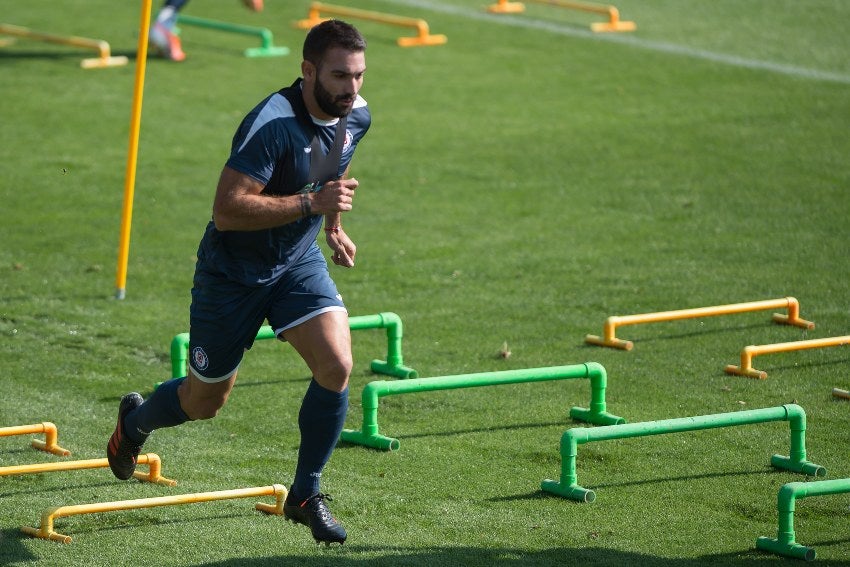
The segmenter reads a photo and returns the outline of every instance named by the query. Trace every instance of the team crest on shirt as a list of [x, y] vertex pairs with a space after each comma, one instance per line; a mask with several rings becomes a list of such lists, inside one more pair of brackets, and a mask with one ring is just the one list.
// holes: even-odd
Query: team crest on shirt
[[202, 371], [206, 369], [209, 364], [209, 360], [208, 356], [202, 347], [197, 346], [192, 351], [192, 358], [194, 365], [196, 369]]
[[343, 149], [342, 151], [345, 152], [349, 150], [353, 141], [353, 136], [350, 130], [346, 129], [344, 142]]

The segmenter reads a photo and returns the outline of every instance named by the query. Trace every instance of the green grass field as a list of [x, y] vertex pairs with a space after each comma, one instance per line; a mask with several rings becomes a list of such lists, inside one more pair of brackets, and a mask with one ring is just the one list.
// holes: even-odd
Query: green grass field
[[[357, 267], [332, 272], [353, 316], [392, 311], [404, 320], [404, 362], [426, 377], [599, 362], [608, 370], [608, 410], [632, 423], [797, 404], [806, 409], [808, 459], [827, 468], [827, 479], [850, 478], [850, 402], [831, 397], [832, 387], [850, 389], [850, 351], [843, 347], [767, 355], [754, 360], [770, 377], [756, 380], [723, 374], [744, 346], [850, 335], [850, 36], [846, 31], [850, 5], [840, 0], [617, 1], [622, 19], [638, 23], [629, 34], [595, 35], [588, 30], [594, 15], [535, 4], [516, 16], [490, 16], [480, 0], [363, 0], [357, 7], [427, 19], [432, 32], [449, 36], [445, 46], [402, 49], [395, 42], [410, 30], [354, 19], [369, 41], [365, 96], [373, 113], [373, 128], [360, 147], [351, 172], [361, 181], [354, 209], [343, 221], [358, 246]], [[289, 346], [260, 340], [246, 356], [234, 394], [216, 419], [157, 432], [144, 449], [162, 457], [164, 475], [180, 482], [173, 488], [116, 480], [105, 470], [0, 477], [0, 564], [81, 566], [450, 565], [751, 565], [787, 561], [754, 549], [757, 536], [777, 537], [777, 490], [803, 476], [770, 468], [771, 454], [789, 454], [789, 426], [771, 423], [595, 443], [579, 448], [578, 483], [597, 492], [594, 504], [571, 502], [540, 491], [541, 480], [559, 477], [561, 433], [574, 426], [568, 408], [588, 403], [587, 381], [562, 381], [434, 392], [385, 398], [379, 409], [382, 433], [401, 439], [401, 450], [388, 453], [341, 444], [324, 473], [323, 487], [350, 536], [344, 547], [317, 547], [305, 528], [253, 511], [254, 499], [77, 516], [58, 520], [55, 529], [75, 538], [67, 545], [29, 538], [19, 531], [54, 506], [291, 483], [298, 441], [296, 417], [309, 375]], [[87, 50], [18, 39], [0, 49], [0, 369], [0, 427], [53, 421], [72, 459], [102, 458], [121, 394], [137, 389], [145, 395], [170, 373], [169, 342], [186, 329], [194, 257], [235, 127], [252, 105], [298, 76], [302, 35], [291, 23], [306, 16], [309, 3], [269, 0], [262, 15], [246, 11], [237, 0], [190, 3], [186, 14], [272, 29], [276, 43], [294, 50], [287, 58], [249, 59], [241, 53], [258, 39], [184, 26], [184, 64], [151, 59], [147, 66], [126, 300], [113, 300], [141, 2], [35, 0], [5, 3], [1, 21], [42, 31], [103, 39], [132, 62], [121, 69], [81, 70]], [[617, 334], [636, 343], [631, 353], [584, 345], [585, 334], [600, 334], [605, 317], [781, 298], [795, 296], [815, 330], [774, 325], [769, 311], [626, 327]], [[795, 515], [797, 542], [816, 548], [819, 565], [850, 565], [850, 495], [801, 499]], [[348, 429], [361, 426], [361, 389], [374, 379], [368, 364], [387, 352], [383, 331], [356, 331]], [[2, 437], [0, 466], [61, 460], [29, 449], [29, 437]]]

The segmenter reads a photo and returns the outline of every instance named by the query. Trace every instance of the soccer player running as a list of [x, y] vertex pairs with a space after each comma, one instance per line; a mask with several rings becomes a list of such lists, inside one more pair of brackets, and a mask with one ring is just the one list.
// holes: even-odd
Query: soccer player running
[[334, 264], [353, 268], [356, 247], [341, 226], [341, 214], [350, 211], [358, 181], [347, 176], [355, 148], [370, 126], [371, 116], [365, 101], [358, 95], [365, 74], [365, 39], [351, 24], [329, 19], [308, 32], [303, 47], [302, 78], [264, 99], [243, 120], [232, 141], [231, 153], [220, 176], [213, 205], [213, 214], [200, 243], [192, 292], [188, 376], [163, 382], [146, 401], [135, 392], [121, 398], [117, 424], [107, 446], [108, 461], [116, 478], [131, 478], [142, 445], [153, 430], [216, 416], [231, 392], [244, 351], [249, 349], [266, 318], [279, 339], [290, 342], [313, 373], [298, 415], [301, 438], [294, 478], [283, 509], [286, 519], [309, 526], [316, 542], [344, 542], [348, 534], [327, 509], [327, 496], [320, 491], [320, 477], [342, 429], [348, 405], [348, 382], [352, 365], [349, 317], [316, 240], [323, 226]]

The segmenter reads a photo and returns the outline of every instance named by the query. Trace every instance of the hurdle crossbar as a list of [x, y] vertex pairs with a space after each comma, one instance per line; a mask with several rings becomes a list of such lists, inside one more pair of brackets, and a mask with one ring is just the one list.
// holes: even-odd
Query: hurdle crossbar
[[54, 521], [58, 518], [76, 515], [163, 506], [188, 504], [230, 499], [264, 496], [275, 496], [276, 500], [275, 504], [257, 503], [254, 508], [268, 514], [282, 515], [284, 501], [287, 494], [286, 488], [278, 483], [270, 486], [168, 496], [129, 500], [76, 505], [64, 506], [47, 509], [42, 513], [41, 522], [38, 528], [23, 526], [20, 531], [34, 537], [66, 543], [73, 541], [71, 537], [54, 531]]
[[677, 320], [766, 310], [787, 308], [787, 315], [773, 314], [773, 321], [779, 324], [791, 325], [808, 329], [814, 329], [815, 323], [800, 318], [799, 313], [800, 308], [797, 300], [791, 296], [785, 298], [690, 309], [621, 316], [611, 316], [606, 319], [603, 330], [603, 336], [587, 335], [584, 340], [588, 344], [630, 350], [634, 347], [632, 341], [616, 338], [616, 331], [618, 327], [629, 325]]
[[850, 391], [845, 390], [838, 388], [833, 388], [832, 393], [833, 397], [850, 400]]
[[392, 395], [463, 388], [546, 381], [588, 378], [591, 384], [591, 399], [589, 408], [572, 407], [569, 414], [573, 419], [598, 424], [618, 424], [626, 422], [623, 418], [606, 412], [605, 392], [607, 384], [607, 375], [604, 367], [597, 363], [591, 362], [577, 365], [513, 370], [451, 376], [445, 376], [397, 381], [374, 381], [367, 384], [362, 393], [363, 420], [361, 430], [342, 430], [339, 440], [382, 450], [397, 450], [400, 444], [398, 439], [387, 437], [379, 433], [377, 414], [380, 397]]
[[[596, 22], [590, 25], [593, 32], [614, 32], [633, 31], [637, 28], [635, 22], [620, 20], [619, 10], [614, 6], [568, 0], [527, 0], [532, 2], [580, 11], [604, 15], [608, 17], [608, 22]], [[525, 9], [525, 5], [521, 2], [517, 2], [506, 0], [499, 0], [496, 4], [490, 5], [488, 11], [499, 14], [512, 13], [522, 13]]]
[[726, 373], [760, 379], [767, 379], [767, 372], [753, 368], [752, 359], [756, 356], [767, 354], [802, 350], [816, 348], [850, 345], [850, 335], [843, 336], [762, 345], [750, 345], [743, 348], [740, 355], [740, 366], [728, 365], [724, 369]]
[[20, 435], [45, 433], [45, 441], [35, 439], [30, 443], [33, 448], [60, 456], [67, 456], [72, 453], [68, 450], [63, 448], [58, 445], [58, 430], [55, 424], [51, 422], [43, 422], [39, 424], [35, 424], [5, 427], [0, 428], [0, 437]]
[[[6, 476], [52, 472], [104, 468], [110, 467], [107, 458], [95, 459], [19, 465], [0, 467], [0, 476]], [[138, 455], [136, 463], [142, 465], [147, 465], [149, 470], [147, 474], [136, 470], [133, 475], [137, 480], [168, 486], [175, 486], [178, 482], [161, 476], [161, 461], [158, 455], [151, 453]]]
[[810, 476], [826, 476], [826, 468], [806, 460], [805, 436], [806, 418], [803, 408], [795, 404], [787, 404], [783, 406], [734, 412], [591, 428], [580, 427], [567, 430], [561, 437], [560, 450], [562, 461], [560, 481], [545, 479], [541, 484], [541, 489], [565, 498], [582, 502], [594, 502], [596, 497], [594, 491], [577, 485], [576, 460], [579, 445], [593, 441], [598, 441], [664, 434], [777, 421], [788, 421], [790, 430], [790, 456], [773, 455], [769, 461], [773, 467]]
[[[372, 315], [358, 316], [349, 317], [349, 330], [359, 330], [381, 328], [385, 328], [387, 333], [387, 360], [372, 360], [370, 367], [373, 372], [406, 379], [417, 377], [417, 373], [414, 369], [404, 366], [402, 350], [403, 326], [401, 319], [397, 314], [390, 312], [384, 312]], [[180, 333], [171, 340], [170, 351], [173, 378], [185, 376], [187, 371], [187, 362], [190, 333]], [[254, 340], [270, 339], [277, 338], [271, 326], [266, 325], [261, 327]]]
[[328, 18], [323, 17], [322, 14], [329, 15], [336, 15], [367, 20], [397, 26], [414, 28], [418, 34], [413, 37], [401, 37], [396, 40], [400, 47], [426, 46], [446, 44], [448, 38], [444, 35], [436, 35], [430, 34], [428, 23], [423, 19], [395, 15], [353, 8], [337, 6], [314, 1], [310, 6], [307, 19], [300, 20], [295, 23], [296, 28], [309, 29]]
[[816, 552], [813, 548], [802, 545], [795, 541], [794, 520], [796, 500], [808, 497], [815, 496], [850, 493], [850, 478], [837, 479], [809, 482], [793, 482], [784, 484], [778, 492], [777, 497], [778, 523], [777, 538], [758, 537], [756, 541], [756, 548], [776, 554], [809, 561], [816, 559]]
[[85, 69], [121, 66], [128, 64], [128, 58], [124, 56], [112, 56], [109, 43], [103, 40], [93, 39], [75, 36], [66, 36], [37, 31], [24, 27], [10, 24], [0, 23], [0, 33], [33, 40], [97, 50], [99, 57], [83, 59], [79, 65]]
[[177, 23], [221, 31], [246, 35], [256, 36], [260, 38], [261, 43], [260, 47], [247, 48], [244, 52], [245, 57], [257, 57], [284, 56], [290, 54], [290, 48], [283, 46], [275, 46], [273, 34], [268, 28], [258, 27], [236, 24], [191, 16], [179, 13]]

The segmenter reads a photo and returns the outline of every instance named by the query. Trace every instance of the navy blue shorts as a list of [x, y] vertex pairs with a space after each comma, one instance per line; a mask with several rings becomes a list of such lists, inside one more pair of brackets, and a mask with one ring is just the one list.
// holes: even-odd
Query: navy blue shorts
[[204, 382], [214, 383], [229, 379], [237, 370], [245, 350], [250, 349], [260, 328], [266, 319], [277, 335], [322, 313], [347, 310], [329, 273], [327, 265], [318, 246], [314, 246], [275, 283], [269, 286], [251, 287], [234, 282], [221, 273], [205, 271], [201, 268], [196, 270], [190, 312], [189, 364], [194, 375]]

